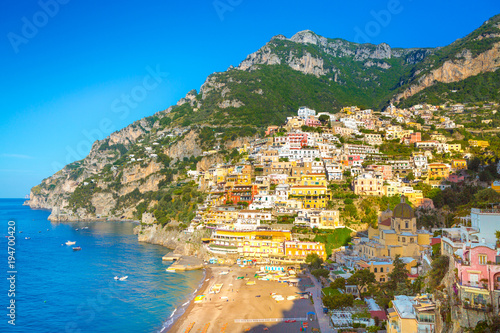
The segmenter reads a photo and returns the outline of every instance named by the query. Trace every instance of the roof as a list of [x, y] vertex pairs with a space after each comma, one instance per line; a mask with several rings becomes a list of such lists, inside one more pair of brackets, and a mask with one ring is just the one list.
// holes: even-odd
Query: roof
[[405, 198], [404, 196], [401, 196], [401, 203], [398, 204], [395, 208], [393, 212], [393, 218], [411, 219], [415, 218], [415, 214], [413, 210], [410, 205], [406, 203]]
[[388, 218], [382, 221], [380, 221], [379, 225], [390, 226], [391, 226], [391, 220], [392, 219]]
[[400, 296], [395, 296], [395, 298], [393, 301], [393, 306], [394, 308], [398, 313], [401, 318], [412, 319], [416, 317], [414, 312], [413, 311], [414, 297], [405, 296], [403, 295], [398, 295]]

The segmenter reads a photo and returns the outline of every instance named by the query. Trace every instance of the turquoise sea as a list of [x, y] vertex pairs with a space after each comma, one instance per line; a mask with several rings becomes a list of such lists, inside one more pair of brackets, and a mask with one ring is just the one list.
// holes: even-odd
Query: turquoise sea
[[[204, 272], [166, 273], [166, 269], [171, 263], [163, 263], [161, 259], [168, 249], [155, 245], [139, 243], [133, 232], [135, 224], [126, 222], [53, 223], [47, 220], [49, 211], [34, 210], [22, 205], [23, 199], [0, 199], [0, 264], [4, 277], [0, 281], [0, 295], [1, 307], [0, 332], [157, 332], [183, 312], [181, 305], [190, 299], [202, 280]], [[8, 223], [11, 219], [15, 223], [15, 326], [8, 324], [9, 302], [12, 297], [8, 296], [10, 286], [8, 270]], [[74, 246], [81, 246], [82, 251], [73, 251], [71, 246], [63, 245], [68, 240], [77, 242]], [[128, 276], [127, 281], [115, 281], [114, 276]]]

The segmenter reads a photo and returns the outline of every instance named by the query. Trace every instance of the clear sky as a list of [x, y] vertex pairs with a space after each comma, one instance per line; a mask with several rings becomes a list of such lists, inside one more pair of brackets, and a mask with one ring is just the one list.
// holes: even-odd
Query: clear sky
[[[355, 1], [315, 0], [304, 1], [214, 0], [171, 1], [167, 0], [115, 1], [75, 0], [4, 0], [0, 12], [0, 158], [0, 197], [24, 197], [32, 187], [68, 163], [82, 158], [88, 153], [92, 141], [104, 137], [136, 120], [167, 108], [192, 89], [198, 89], [209, 74], [236, 65], [267, 42], [273, 35], [282, 34], [288, 37], [299, 31], [309, 29], [327, 37], [338, 37], [353, 41], [377, 43], [385, 42], [394, 47], [429, 47], [444, 46], [472, 31], [493, 15], [500, 13], [500, 0], [455, 1], [415, 0], [359, 0]], [[123, 98], [134, 93], [137, 99], [128, 102]]]

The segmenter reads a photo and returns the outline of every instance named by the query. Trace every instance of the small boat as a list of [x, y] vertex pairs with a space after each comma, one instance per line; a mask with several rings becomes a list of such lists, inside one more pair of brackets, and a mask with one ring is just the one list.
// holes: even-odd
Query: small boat
[[125, 277], [121, 277], [120, 276], [119, 281], [124, 281], [129, 277], [127, 276], [123, 276]]
[[79, 246], [71, 248], [74, 250], [72, 251], [80, 251], [81, 249], [81, 247]]
[[116, 276], [115, 275], [114, 280], [119, 280], [119, 278], [120, 277]]
[[74, 230], [78, 231], [80, 229], [77, 228]]
[[32, 239], [29, 237], [25, 237], [26, 240]]
[[69, 246], [69, 245], [73, 245], [76, 244], [76, 241], [67, 241], [65, 244]]

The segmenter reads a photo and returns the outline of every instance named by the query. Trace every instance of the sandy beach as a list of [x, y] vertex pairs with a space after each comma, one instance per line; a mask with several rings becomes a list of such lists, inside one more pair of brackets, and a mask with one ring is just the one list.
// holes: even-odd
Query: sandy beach
[[[286, 283], [281, 283], [274, 281], [261, 281], [253, 277], [258, 268], [243, 268], [236, 265], [230, 267], [226, 266], [212, 266], [207, 268], [205, 280], [201, 289], [197, 294], [206, 296], [201, 303], [191, 302], [186, 311], [169, 329], [168, 333], [190, 332], [299, 332], [301, 325], [297, 318], [306, 318], [308, 312], [316, 312], [310, 299], [301, 299], [297, 297], [293, 300], [287, 300], [287, 296], [298, 296], [297, 292], [304, 292], [306, 288], [312, 284], [308, 277], [300, 276], [301, 280], [298, 287], [291, 287]], [[278, 321], [250, 322], [234, 322], [237, 320], [280, 319], [289, 317], [291, 322]], [[210, 295], [209, 290], [213, 285], [223, 283], [220, 293]], [[307, 332], [311, 332], [313, 328], [320, 328], [316, 319], [308, 322]], [[271, 293], [275, 293], [284, 297], [283, 301], [276, 301], [271, 297]], [[246, 285], [247, 282], [255, 281], [255, 285]], [[242, 275], [245, 279], [236, 279]], [[228, 274], [221, 274], [221, 272], [228, 272]]]

